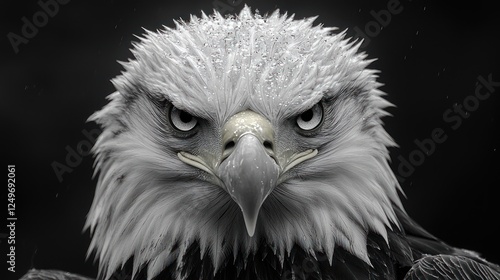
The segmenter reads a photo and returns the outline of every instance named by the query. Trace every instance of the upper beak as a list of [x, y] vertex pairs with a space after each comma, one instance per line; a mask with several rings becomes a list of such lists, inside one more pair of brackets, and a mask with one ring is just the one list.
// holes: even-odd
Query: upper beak
[[247, 231], [250, 237], [254, 235], [259, 212], [262, 205], [265, 200], [277, 184], [280, 173], [280, 168], [274, 158], [274, 144], [272, 127], [269, 121], [260, 115], [251, 111], [243, 111], [230, 118], [224, 127], [223, 136], [224, 149], [223, 154], [224, 161], [220, 165], [218, 171], [219, 177], [223, 183], [226, 190], [232, 198], [239, 206], [242, 212]]

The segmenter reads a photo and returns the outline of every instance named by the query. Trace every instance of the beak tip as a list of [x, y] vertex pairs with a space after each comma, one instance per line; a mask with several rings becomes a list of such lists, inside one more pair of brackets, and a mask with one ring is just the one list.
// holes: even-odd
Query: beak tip
[[245, 219], [245, 223], [247, 232], [250, 237], [253, 237], [255, 233], [257, 219]]
[[250, 205], [246, 203], [238, 203], [239, 206], [241, 211], [246, 230], [249, 236], [252, 237], [254, 236], [256, 230], [258, 218], [260, 210], [262, 203], [260, 203], [257, 205]]
[[253, 237], [255, 232], [255, 229], [251, 229], [253, 230], [247, 228], [247, 232], [249, 236], [249, 237]]

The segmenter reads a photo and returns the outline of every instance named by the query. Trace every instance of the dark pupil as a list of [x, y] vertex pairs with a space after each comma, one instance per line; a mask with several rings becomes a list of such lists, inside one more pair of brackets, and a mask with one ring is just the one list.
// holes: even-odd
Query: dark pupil
[[313, 117], [313, 113], [312, 109], [310, 109], [301, 114], [301, 119], [306, 122], [310, 121]]
[[190, 114], [183, 111], [181, 111], [179, 116], [181, 121], [185, 123], [189, 123], [192, 119], [193, 118]]

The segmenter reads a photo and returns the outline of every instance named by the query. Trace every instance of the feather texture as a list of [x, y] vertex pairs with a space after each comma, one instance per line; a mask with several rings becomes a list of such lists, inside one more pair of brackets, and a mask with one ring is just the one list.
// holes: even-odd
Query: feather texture
[[413, 266], [404, 279], [407, 280], [425, 280], [429, 279], [446, 280], [495, 280], [500, 279], [499, 267], [497, 266], [493, 268], [490, 265], [478, 262], [469, 258], [462, 256], [440, 255], [434, 256], [426, 256], [418, 260], [418, 262]]
[[[135, 59], [122, 63], [125, 71], [112, 81], [117, 91], [109, 96], [109, 104], [90, 118], [104, 128], [93, 150], [96, 156], [95, 171], [99, 174], [97, 187], [86, 225], [93, 237], [89, 250], [99, 261], [99, 278], [110, 279], [122, 274], [133, 279], [345, 279], [396, 279], [408, 270], [413, 260], [428, 252], [457, 254], [473, 258], [471, 254], [449, 247], [421, 229], [405, 213], [398, 194], [401, 189], [388, 163], [388, 147], [396, 145], [382, 126], [381, 118], [387, 115], [385, 109], [392, 105], [384, 100], [376, 72], [367, 68], [371, 61], [358, 51], [360, 43], [345, 38], [345, 32], [333, 33], [337, 29], [313, 25], [314, 18], [298, 20], [278, 12], [264, 17], [245, 7], [238, 16], [223, 17], [216, 12], [212, 15], [192, 16], [189, 23], [177, 22], [175, 29], [166, 28], [156, 32], [147, 31], [132, 51]], [[217, 167], [221, 160], [221, 133], [224, 124], [233, 114], [249, 109], [265, 117], [273, 125], [276, 162], [284, 162], [293, 151], [318, 150], [317, 156], [290, 168], [262, 206], [254, 237], [247, 236], [241, 211], [226, 191], [214, 184], [208, 172], [186, 164], [176, 156], [181, 150], [206, 159], [208, 166]], [[298, 133], [294, 123], [297, 117], [316, 104], [322, 104], [324, 112], [321, 128], [312, 135]], [[170, 105], [195, 117], [199, 123], [197, 132], [187, 136], [172, 128], [167, 116]], [[427, 260], [413, 270], [415, 274], [422, 273]]]

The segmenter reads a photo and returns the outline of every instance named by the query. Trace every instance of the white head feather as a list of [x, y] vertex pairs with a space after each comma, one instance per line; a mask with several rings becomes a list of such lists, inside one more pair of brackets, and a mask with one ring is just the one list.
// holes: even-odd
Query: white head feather
[[[105, 128], [93, 149], [97, 156], [95, 171], [100, 173], [94, 201], [88, 216], [87, 225], [94, 236], [88, 253], [95, 250], [100, 261], [100, 273], [107, 278], [130, 258], [134, 257], [134, 271], [147, 266], [149, 279], [153, 277], [174, 261], [180, 269], [186, 249], [194, 242], [199, 242], [202, 258], [211, 258], [216, 271], [223, 261], [240, 253], [245, 256], [254, 253], [263, 239], [282, 260], [296, 243], [307, 252], [325, 252], [331, 260], [336, 246], [340, 246], [369, 263], [366, 247], [366, 237], [370, 230], [387, 238], [387, 229], [398, 224], [392, 205], [402, 208], [397, 192], [399, 186], [387, 162], [388, 154], [387, 147], [395, 144], [383, 129], [380, 118], [386, 115], [384, 108], [391, 105], [382, 99], [374, 70], [365, 69], [370, 62], [363, 53], [357, 53], [359, 45], [344, 38], [344, 33], [332, 34], [335, 29], [312, 25], [314, 18], [298, 20], [276, 12], [266, 18], [254, 13], [246, 6], [237, 17], [223, 17], [216, 12], [212, 16], [192, 17], [189, 23], [177, 23], [176, 28], [147, 33], [132, 51], [136, 59], [123, 64], [126, 71], [112, 81], [118, 91], [110, 96], [110, 103], [90, 118]], [[255, 237], [247, 236], [239, 208], [223, 190], [205, 182], [206, 175], [179, 160], [175, 154], [179, 149], [191, 146], [212, 149], [220, 144], [220, 129], [227, 119], [236, 113], [248, 108], [266, 117], [275, 126], [277, 150], [283, 152], [287, 149], [314, 147], [320, 151], [315, 158], [293, 168], [291, 177], [273, 191], [262, 207]], [[167, 100], [180, 109], [188, 110], [211, 125], [204, 139], [191, 143], [168, 134], [160, 107], [153, 100]], [[296, 138], [283, 123], [320, 101], [328, 99], [323, 130], [313, 138]]]

